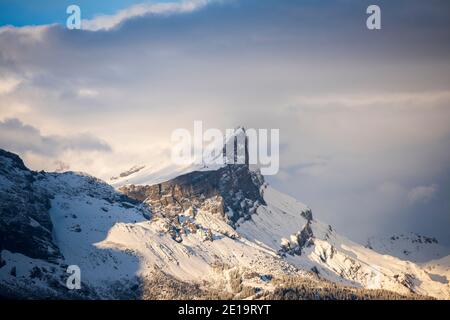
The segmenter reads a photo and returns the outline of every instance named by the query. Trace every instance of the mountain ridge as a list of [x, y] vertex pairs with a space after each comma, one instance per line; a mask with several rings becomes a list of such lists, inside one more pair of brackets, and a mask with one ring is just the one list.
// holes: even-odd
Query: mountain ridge
[[[47, 215], [52, 225], [50, 247], [43, 241], [38, 249], [44, 252], [53, 246], [58, 254], [52, 259], [44, 255], [33, 257], [26, 248], [15, 249], [2, 240], [0, 255], [0, 296], [38, 297], [103, 299], [156, 298], [148, 291], [151, 286], [164, 284], [172, 298], [191, 297], [253, 298], [283, 297], [294, 291], [297, 298], [308, 297], [314, 292], [322, 292], [324, 298], [352, 298], [377, 297], [414, 298], [428, 296], [448, 299], [448, 285], [430, 277], [420, 266], [391, 257], [384, 257], [337, 234], [332, 227], [315, 220], [310, 208], [270, 187], [258, 173], [250, 170], [246, 165], [226, 167], [211, 171], [192, 172], [153, 186], [139, 187], [135, 190], [128, 186], [128, 192], [119, 193], [111, 186], [96, 178], [71, 172], [65, 173], [32, 172], [5, 153], [0, 153], [1, 168], [0, 183], [0, 195], [3, 203], [26, 203], [27, 195], [19, 189], [21, 179], [31, 179], [27, 187], [33, 192], [42, 191], [50, 205], [39, 209], [40, 214]], [[83, 290], [69, 290], [65, 287], [66, 269], [69, 264], [79, 265]], [[5, 233], [17, 239], [23, 238], [28, 233], [14, 234], [2, 208], [0, 226]], [[25, 217], [19, 223], [28, 228], [41, 228], [29, 218], [33, 214], [19, 208]], [[333, 288], [327, 297], [321, 288]], [[308, 290], [300, 290], [295, 284], [307, 285]], [[138, 190], [145, 190], [141, 198], [136, 197]]]

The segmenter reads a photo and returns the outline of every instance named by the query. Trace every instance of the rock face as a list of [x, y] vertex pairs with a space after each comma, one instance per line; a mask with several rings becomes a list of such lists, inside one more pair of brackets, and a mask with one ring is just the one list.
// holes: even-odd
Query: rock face
[[301, 255], [303, 250], [313, 245], [314, 243], [314, 234], [311, 226], [313, 219], [312, 212], [310, 209], [301, 212], [301, 216], [305, 218], [307, 221], [303, 228], [299, 231], [294, 234], [290, 235], [290, 239], [283, 238], [281, 242], [281, 248], [279, 251], [280, 254]]
[[36, 186], [35, 182], [43, 178], [43, 174], [30, 171], [24, 165], [22, 161], [18, 156], [0, 149], [0, 251], [5, 250], [23, 254], [32, 258], [54, 261], [61, 257], [59, 250], [52, 242], [52, 230], [53, 228], [48, 211], [50, 207], [50, 196], [43, 188]]
[[140, 171], [141, 170], [145, 168], [145, 166], [134, 166], [128, 170], [123, 172], [118, 175], [120, 176], [115, 177], [111, 177], [110, 179], [111, 181], [126, 177]]
[[241, 219], [248, 220], [260, 205], [266, 205], [260, 190], [264, 182], [263, 177], [257, 172], [250, 171], [246, 165], [228, 165], [215, 171], [197, 171], [186, 174], [166, 182], [150, 186], [137, 186], [133, 185], [121, 187], [119, 190], [128, 196], [137, 200], [146, 202], [151, 206], [152, 212], [163, 216], [174, 217], [188, 210], [195, 212], [200, 209], [213, 213], [222, 215], [230, 225], [234, 226]]

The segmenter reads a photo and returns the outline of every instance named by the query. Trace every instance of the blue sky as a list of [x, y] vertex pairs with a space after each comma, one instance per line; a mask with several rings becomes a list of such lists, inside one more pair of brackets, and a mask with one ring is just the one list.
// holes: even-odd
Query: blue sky
[[[67, 18], [66, 9], [70, 4], [75, 4], [81, 7], [83, 19], [90, 19], [99, 14], [112, 14], [122, 9], [129, 7], [134, 4], [155, 2], [156, 1], [134, 0], [98, 0], [94, 1], [90, 0], [0, 0], [0, 26], [5, 25], [21, 26], [30, 25], [39, 25], [57, 23], [64, 24]], [[176, 0], [172, 1], [158, 0], [158, 2], [177, 2]]]

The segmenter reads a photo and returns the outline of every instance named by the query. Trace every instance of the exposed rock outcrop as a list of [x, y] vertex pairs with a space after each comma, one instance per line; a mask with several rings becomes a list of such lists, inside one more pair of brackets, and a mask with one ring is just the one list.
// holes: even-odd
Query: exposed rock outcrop
[[0, 149], [0, 251], [5, 250], [12, 252], [21, 253], [32, 258], [36, 258], [53, 261], [61, 257], [59, 250], [52, 242], [52, 223], [48, 214], [50, 206], [50, 194], [35, 184], [36, 181], [43, 178], [43, 174], [31, 171], [27, 169], [20, 158], [16, 155]]
[[175, 217], [187, 210], [197, 211], [201, 209], [214, 214], [221, 214], [233, 227], [241, 219], [250, 219], [252, 214], [256, 212], [257, 206], [265, 204], [260, 189], [264, 182], [263, 178], [259, 173], [249, 170], [246, 165], [228, 165], [216, 171], [198, 171], [186, 174], [166, 182], [150, 186], [124, 186], [118, 190], [130, 197], [140, 201], [144, 201], [150, 205], [154, 214], [159, 214], [166, 217]]

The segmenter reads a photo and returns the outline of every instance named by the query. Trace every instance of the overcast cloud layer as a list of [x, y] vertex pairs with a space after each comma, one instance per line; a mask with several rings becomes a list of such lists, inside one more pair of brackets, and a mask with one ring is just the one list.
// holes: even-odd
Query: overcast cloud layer
[[318, 218], [334, 225], [339, 231], [360, 242], [373, 235], [412, 231], [434, 236], [450, 245], [450, 43], [450, 2], [443, 1], [377, 1], [382, 9], [382, 31], [368, 31], [365, 26], [367, 1], [235, 1], [194, 1], [156, 11], [146, 6], [85, 22], [85, 30], [71, 31], [57, 25], [18, 28], [0, 27], [0, 147], [19, 153], [32, 169], [56, 170], [63, 163], [75, 170], [81, 170], [106, 179], [137, 164], [158, 164], [169, 159], [171, 130], [182, 127], [192, 130], [193, 120], [205, 120], [205, 127], [232, 128], [240, 125], [257, 128], [279, 128], [281, 141], [280, 174], [269, 179], [277, 188], [308, 204]]

